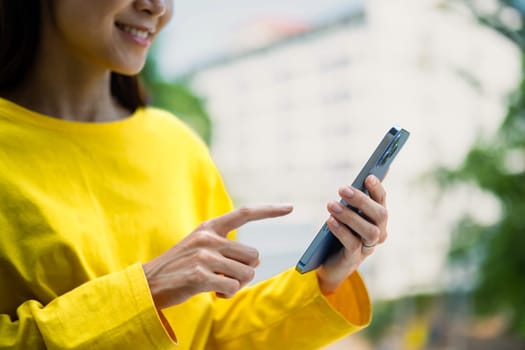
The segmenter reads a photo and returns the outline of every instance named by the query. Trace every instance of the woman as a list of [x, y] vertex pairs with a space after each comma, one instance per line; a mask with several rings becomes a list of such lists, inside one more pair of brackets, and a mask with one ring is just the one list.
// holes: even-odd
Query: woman
[[[253, 277], [258, 261], [258, 251], [233, 240], [231, 232], [248, 221], [285, 215], [293, 209], [289, 206], [262, 206], [233, 210], [219, 174], [204, 145], [182, 123], [164, 111], [147, 107], [135, 76], [143, 66], [150, 44], [172, 16], [172, 1], [157, 0], [0, 0], [0, 285], [0, 349], [258, 349], [316, 349], [365, 326], [370, 320], [370, 305], [365, 286], [355, 269], [386, 237], [385, 189], [372, 176], [366, 180], [371, 198], [349, 187], [341, 187], [338, 195], [365, 213], [369, 222], [334, 201], [328, 204], [330, 227], [346, 248], [314, 272], [302, 276], [291, 269], [254, 286], [243, 288]], [[360, 234], [360, 240], [350, 233], [349, 227]]]

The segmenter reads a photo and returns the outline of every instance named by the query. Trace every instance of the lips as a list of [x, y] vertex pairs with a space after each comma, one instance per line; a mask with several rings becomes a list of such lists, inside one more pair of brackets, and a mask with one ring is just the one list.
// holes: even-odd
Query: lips
[[118, 22], [117, 21], [116, 25], [119, 29], [139, 39], [144, 40], [148, 39], [153, 35], [152, 31], [141, 27], [137, 27], [122, 23]]

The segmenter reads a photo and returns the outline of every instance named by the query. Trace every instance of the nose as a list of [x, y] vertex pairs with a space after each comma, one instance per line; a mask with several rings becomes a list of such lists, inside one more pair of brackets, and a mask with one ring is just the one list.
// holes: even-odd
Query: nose
[[135, 0], [135, 6], [137, 10], [141, 11], [153, 16], [159, 17], [165, 14], [167, 10], [166, 0]]

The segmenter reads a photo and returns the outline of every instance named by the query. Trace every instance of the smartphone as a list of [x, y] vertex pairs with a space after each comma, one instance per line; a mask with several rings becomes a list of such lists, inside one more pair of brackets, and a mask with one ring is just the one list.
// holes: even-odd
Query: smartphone
[[[368, 175], [372, 174], [382, 181], [386, 174], [392, 162], [407, 140], [410, 135], [408, 131], [398, 126], [393, 126], [385, 135], [352, 184], [352, 186], [368, 194], [364, 185], [365, 180]], [[325, 222], [296, 265], [296, 270], [302, 274], [315, 269], [325, 262], [327, 258], [336, 253], [342, 248], [342, 244], [332, 233]], [[358, 209], [351, 206], [341, 199], [341, 203], [360, 214]]]

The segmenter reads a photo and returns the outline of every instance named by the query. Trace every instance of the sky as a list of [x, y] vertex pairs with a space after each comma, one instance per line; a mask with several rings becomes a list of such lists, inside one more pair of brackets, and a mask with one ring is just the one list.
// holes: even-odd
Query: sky
[[254, 21], [266, 18], [288, 19], [312, 25], [337, 16], [341, 12], [349, 10], [362, 4], [363, 0], [215, 0], [175, 0], [175, 8], [174, 17], [159, 39], [157, 60], [163, 73], [169, 78], [180, 74], [194, 66], [199, 62], [205, 61], [219, 55], [229, 48], [232, 38], [232, 34]]

